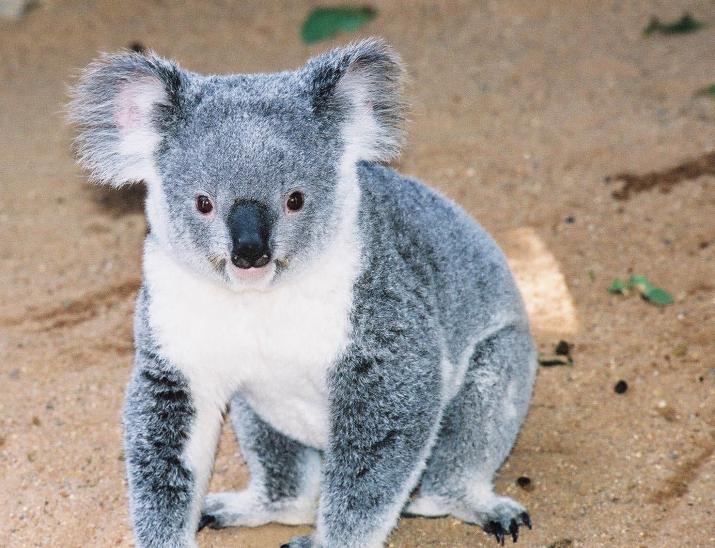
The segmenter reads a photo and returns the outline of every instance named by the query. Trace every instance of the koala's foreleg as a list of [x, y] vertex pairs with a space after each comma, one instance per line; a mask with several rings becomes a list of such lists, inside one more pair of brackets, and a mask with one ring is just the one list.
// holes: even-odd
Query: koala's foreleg
[[213, 493], [206, 496], [200, 526], [219, 528], [234, 526], [256, 526], [271, 522], [275, 522], [294, 525], [299, 524], [314, 523], [319, 493], [320, 471], [320, 454], [318, 450], [306, 446], [280, 433], [256, 414], [245, 399], [237, 392], [231, 399], [230, 417], [238, 440], [241, 453], [249, 468], [251, 480], [247, 488], [236, 492]]
[[221, 404], [199, 397], [196, 389], [179, 370], [152, 352], [138, 349], [134, 371], [128, 390], [124, 416], [125, 436], [125, 450], [131, 513], [137, 544], [141, 547], [196, 547], [195, 536], [203, 497], [210, 474], [222, 418]]
[[442, 409], [439, 373], [424, 362], [418, 364], [407, 356], [402, 362], [386, 363], [372, 358], [353, 355], [346, 358], [337, 366], [330, 380], [331, 408], [331, 432], [328, 446], [325, 452], [316, 532], [312, 539], [305, 537], [293, 539], [288, 547], [358, 548], [382, 546], [397, 520], [412, 490], [418, 481], [438, 429]]

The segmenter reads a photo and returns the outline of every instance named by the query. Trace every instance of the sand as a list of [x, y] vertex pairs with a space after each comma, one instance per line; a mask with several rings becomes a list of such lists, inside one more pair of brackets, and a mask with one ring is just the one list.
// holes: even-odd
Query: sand
[[[535, 526], [518, 540], [521, 546], [706, 546], [715, 544], [715, 183], [707, 155], [715, 149], [715, 100], [694, 93], [715, 81], [715, 19], [711, 2], [452, 2], [442, 4], [375, 2], [380, 14], [363, 32], [309, 47], [299, 41], [299, 27], [312, 2], [45, 1], [17, 23], [0, 22], [0, 458], [0, 546], [132, 546], [128, 524], [120, 423], [123, 394], [132, 361], [131, 317], [140, 275], [141, 242], [145, 231], [140, 192], [109, 193], [90, 186], [72, 158], [71, 136], [61, 113], [73, 74], [101, 51], [112, 51], [138, 41], [201, 72], [273, 71], [298, 66], [310, 55], [362, 35], [383, 34], [402, 53], [409, 68], [411, 113], [408, 144], [396, 167], [428, 182], [461, 204], [503, 243], [525, 286], [537, 340], [546, 355], [561, 338], [573, 344], [573, 366], [541, 367], [532, 408], [513, 453], [496, 480], [497, 491], [515, 497], [529, 507]], [[449, 519], [403, 519], [390, 539], [391, 547], [496, 545], [481, 529]], [[276, 546], [308, 528], [270, 527], [201, 532], [200, 546]], [[611, 279], [641, 273], [674, 294], [676, 304], [661, 309], [636, 298], [608, 294]], [[248, 477], [230, 431], [224, 431], [211, 489], [238, 489]], [[641, 32], [652, 14], [671, 19], [686, 9], [711, 25], [694, 35], [644, 37]], [[623, 192], [622, 173], [647, 178]], [[531, 477], [533, 489], [526, 491], [515, 483], [519, 476]], [[629, 391], [616, 395], [613, 385], [623, 378]]]

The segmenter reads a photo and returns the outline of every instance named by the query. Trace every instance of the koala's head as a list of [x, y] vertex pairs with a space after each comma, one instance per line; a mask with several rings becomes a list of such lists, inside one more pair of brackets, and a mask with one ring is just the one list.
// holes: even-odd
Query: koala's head
[[402, 67], [397, 56], [383, 41], [371, 39], [315, 57], [297, 71], [269, 74], [202, 76], [152, 54], [123, 53], [103, 57], [84, 70], [70, 103], [70, 116], [79, 128], [77, 143], [80, 160], [96, 180], [116, 186], [143, 180], [149, 187], [146, 208], [152, 238], [185, 265], [232, 288], [265, 287], [329, 252], [329, 244], [358, 198], [354, 166], [359, 161], [387, 161], [399, 151], [403, 105], [401, 98]]

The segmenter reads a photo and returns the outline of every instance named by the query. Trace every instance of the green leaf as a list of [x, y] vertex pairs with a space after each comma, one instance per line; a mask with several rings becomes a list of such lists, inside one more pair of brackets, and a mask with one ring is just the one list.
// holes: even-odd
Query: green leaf
[[646, 37], [656, 32], [667, 35], [674, 34], [692, 33], [704, 27], [705, 23], [696, 19], [690, 13], [685, 13], [676, 21], [668, 23], [661, 22], [658, 17], [652, 17], [648, 25], [643, 31]]
[[651, 283], [646, 276], [640, 275], [634, 275], [629, 278], [628, 284], [631, 289], [635, 288], [643, 295], [652, 290], [655, 289]]
[[613, 280], [611, 285], [608, 289], [609, 292], [612, 293], [626, 294], [628, 292], [628, 288], [625, 282], [619, 278]]
[[715, 97], [715, 84], [711, 84], [711, 85], [704, 87], [697, 91], [696, 95], [705, 96]]
[[342, 31], [349, 32], [354, 32], [373, 19], [378, 14], [374, 8], [368, 6], [356, 7], [344, 6], [342, 7], [328, 7], [314, 8], [304, 23], [302, 29], [302, 39], [309, 44], [328, 39]]
[[662, 306], [673, 304], [674, 300], [671, 294], [664, 289], [653, 286], [646, 276], [642, 275], [633, 275], [625, 282], [619, 278], [614, 279], [611, 285], [608, 289], [608, 292], [628, 295], [630, 291], [634, 289], [639, 292], [642, 298], [655, 305]]
[[671, 294], [665, 290], [661, 288], [652, 288], [651, 290], [644, 293], [643, 296], [646, 300], [656, 305], [661, 306], [665, 306], [673, 304], [674, 300]]

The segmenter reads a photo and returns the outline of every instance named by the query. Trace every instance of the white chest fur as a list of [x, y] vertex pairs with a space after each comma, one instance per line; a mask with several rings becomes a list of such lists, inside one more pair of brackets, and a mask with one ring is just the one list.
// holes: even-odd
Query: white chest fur
[[349, 342], [350, 332], [349, 314], [352, 303], [352, 289], [359, 263], [359, 252], [353, 234], [348, 237], [339, 237], [320, 260], [300, 275], [264, 291], [235, 292], [203, 278], [181, 265], [159, 246], [148, 241], [145, 252], [145, 279], [150, 294], [149, 321], [162, 355], [184, 372], [194, 390], [217, 400], [216, 405], [223, 405], [234, 391], [240, 391], [258, 415], [279, 431], [305, 444], [319, 448], [324, 447], [328, 433], [326, 379], [327, 371]]

